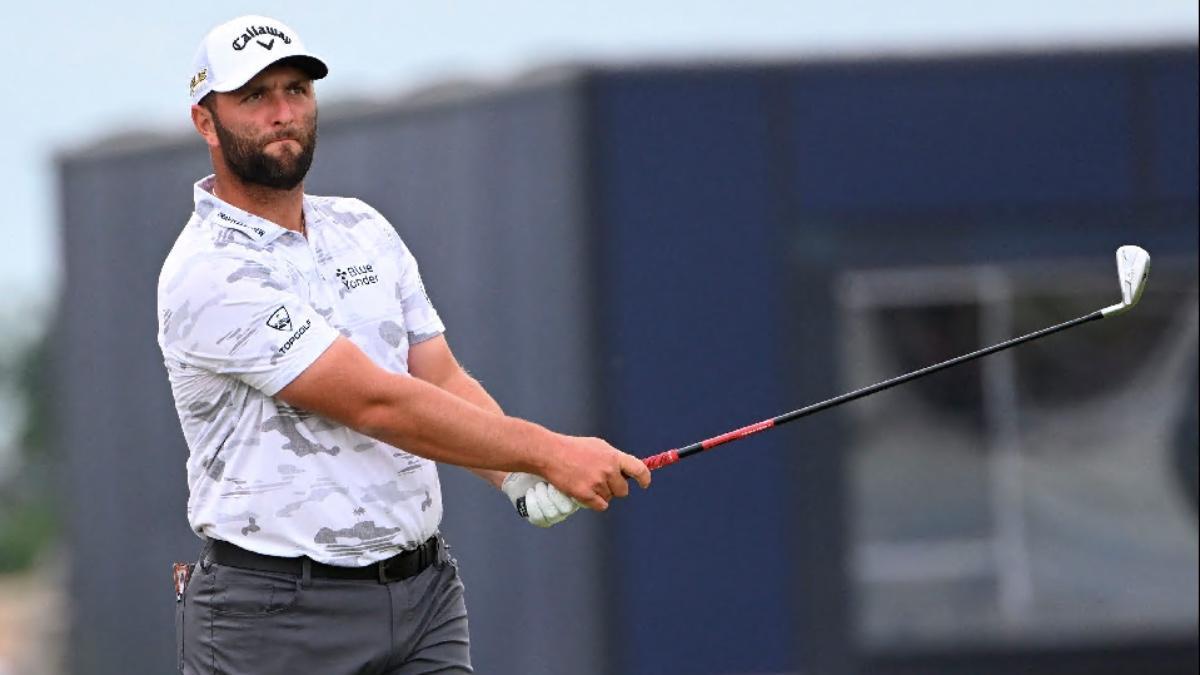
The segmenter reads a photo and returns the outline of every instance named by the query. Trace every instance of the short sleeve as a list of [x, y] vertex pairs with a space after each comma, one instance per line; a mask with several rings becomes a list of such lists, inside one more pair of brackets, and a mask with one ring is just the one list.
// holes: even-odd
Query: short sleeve
[[383, 249], [391, 252], [396, 256], [400, 275], [398, 294], [403, 308], [403, 317], [410, 344], [416, 344], [445, 332], [445, 327], [431, 300], [423, 282], [416, 259], [390, 222], [376, 210], [363, 202], [358, 201], [362, 208], [367, 209], [380, 228], [378, 235], [384, 239]]
[[235, 377], [270, 396], [275, 395], [314, 362], [341, 334], [295, 292], [289, 275], [279, 273], [260, 262], [246, 257], [226, 256], [204, 256], [192, 261], [172, 278], [160, 279], [159, 299], [160, 321], [159, 340], [165, 357], [174, 359], [187, 366]]
[[405, 325], [407, 329], [410, 344], [415, 344], [445, 332], [445, 327], [434, 307], [422, 280], [416, 259], [402, 242], [399, 253], [401, 276], [400, 280], [401, 298]]

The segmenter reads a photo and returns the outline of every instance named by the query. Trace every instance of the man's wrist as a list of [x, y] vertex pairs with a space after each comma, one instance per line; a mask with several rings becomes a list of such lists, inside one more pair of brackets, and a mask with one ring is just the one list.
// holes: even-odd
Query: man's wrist
[[523, 420], [518, 421], [526, 426], [526, 436], [528, 440], [524, 445], [524, 455], [521, 459], [521, 465], [515, 470], [545, 477], [548, 469], [554, 464], [554, 456], [557, 446], [557, 434], [537, 424]]

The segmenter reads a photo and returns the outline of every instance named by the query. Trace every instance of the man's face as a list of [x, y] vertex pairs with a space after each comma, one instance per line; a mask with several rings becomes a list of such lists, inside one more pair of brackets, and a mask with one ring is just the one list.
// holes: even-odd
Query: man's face
[[311, 80], [305, 72], [290, 65], [275, 65], [263, 71], [241, 88], [229, 93], [217, 94], [213, 105], [209, 106], [223, 161], [230, 171], [244, 182], [275, 189], [291, 190], [302, 182], [312, 163], [317, 136], [317, 109]]

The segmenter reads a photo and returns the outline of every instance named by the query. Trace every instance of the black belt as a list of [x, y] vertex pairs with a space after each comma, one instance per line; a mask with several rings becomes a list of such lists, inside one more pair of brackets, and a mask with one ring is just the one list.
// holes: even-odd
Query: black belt
[[306, 563], [312, 577], [344, 579], [376, 580], [382, 583], [401, 580], [417, 575], [438, 559], [439, 537], [435, 535], [414, 549], [402, 552], [390, 558], [362, 567], [344, 567], [325, 564], [306, 557], [281, 557], [264, 555], [247, 550], [221, 540], [212, 540], [207, 559], [217, 564], [260, 571], [292, 574], [302, 577]]

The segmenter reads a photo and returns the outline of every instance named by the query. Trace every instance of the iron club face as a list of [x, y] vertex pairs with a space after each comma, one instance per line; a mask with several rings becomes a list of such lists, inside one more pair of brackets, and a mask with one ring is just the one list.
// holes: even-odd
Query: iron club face
[[1119, 315], [1129, 310], [1139, 301], [1147, 283], [1150, 266], [1150, 256], [1144, 249], [1133, 245], [1126, 245], [1117, 249], [1116, 255], [1118, 274], [1122, 296], [1122, 303], [1101, 310], [1104, 317]]

